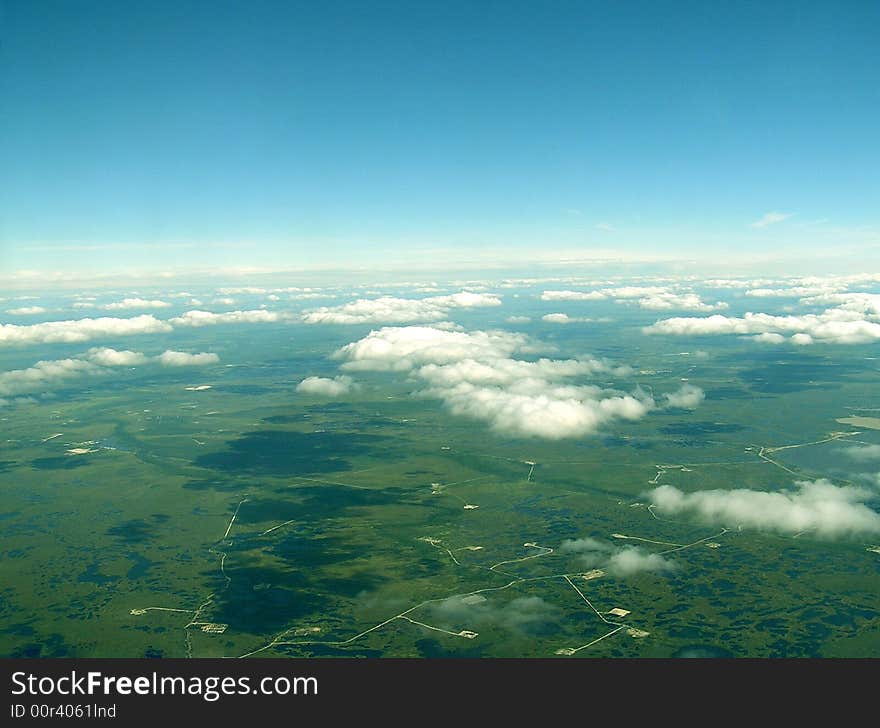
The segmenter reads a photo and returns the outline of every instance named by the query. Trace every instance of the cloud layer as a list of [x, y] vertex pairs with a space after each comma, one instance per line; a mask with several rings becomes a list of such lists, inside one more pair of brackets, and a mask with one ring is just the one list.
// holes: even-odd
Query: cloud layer
[[500, 306], [502, 300], [495, 294], [461, 291], [455, 294], [418, 299], [409, 299], [386, 296], [374, 299], [359, 299], [353, 302], [337, 306], [317, 308], [302, 315], [303, 321], [310, 324], [354, 324], [387, 323], [392, 324], [439, 321], [447, 317], [451, 310], [455, 309]]

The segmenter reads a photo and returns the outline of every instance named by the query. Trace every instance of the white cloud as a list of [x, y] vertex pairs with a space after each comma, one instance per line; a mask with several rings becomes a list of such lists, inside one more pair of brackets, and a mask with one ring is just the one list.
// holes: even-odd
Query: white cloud
[[30, 368], [0, 373], [0, 395], [7, 396], [42, 391], [53, 386], [64, 383], [69, 380], [78, 378], [85, 374], [94, 374], [100, 371], [94, 364], [80, 359], [69, 359], [40, 361]]
[[586, 537], [566, 540], [560, 545], [560, 552], [575, 554], [579, 563], [586, 568], [601, 566], [614, 576], [624, 577], [643, 572], [667, 572], [676, 569], [675, 564], [659, 554], [651, 553], [638, 547], [626, 546], [619, 548], [607, 542]]
[[12, 315], [35, 315], [44, 313], [48, 310], [43, 307], [39, 306], [31, 306], [27, 307], [23, 307], [8, 309], [6, 312]]
[[550, 313], [542, 316], [541, 320], [548, 323], [567, 324], [573, 323], [588, 322], [592, 321], [592, 319], [579, 317], [571, 317], [564, 313]]
[[608, 572], [616, 576], [624, 577], [643, 572], [667, 572], [676, 569], [674, 563], [655, 553], [650, 553], [638, 547], [625, 547], [610, 557], [607, 567]]
[[603, 293], [612, 298], [626, 299], [665, 295], [669, 293], [667, 287], [655, 286], [625, 286], [621, 287], [603, 289]]
[[385, 327], [343, 347], [334, 354], [334, 358], [346, 360], [341, 368], [353, 370], [393, 370], [404, 371], [423, 364], [445, 364], [468, 358], [503, 358], [515, 352], [530, 349], [528, 338], [521, 334], [503, 331], [477, 331], [471, 332], [447, 331], [432, 327], [409, 326], [405, 327]]
[[333, 378], [326, 378], [314, 376], [302, 380], [296, 387], [296, 391], [302, 393], [332, 397], [337, 397], [349, 393], [353, 386], [353, 380], [349, 377], [344, 375]]
[[574, 553], [578, 554], [582, 553], [603, 552], [613, 552], [614, 548], [611, 544], [587, 537], [575, 539], [566, 539], [560, 546], [560, 552]]
[[173, 328], [167, 323], [147, 314], [131, 318], [112, 318], [108, 317], [46, 322], [28, 325], [0, 324], [0, 345], [20, 345], [36, 343], [72, 343], [83, 342], [98, 338], [104, 338], [142, 334], [170, 332]]
[[631, 370], [595, 360], [540, 360], [532, 362], [509, 358], [515, 352], [524, 353], [533, 348], [524, 335], [498, 331], [443, 331], [428, 327], [383, 328], [342, 348], [333, 356], [346, 360], [343, 369], [358, 369], [412, 371], [428, 385], [421, 395], [440, 399], [453, 414], [487, 422], [495, 431], [521, 436], [534, 436], [552, 439], [582, 436], [615, 419], [635, 420], [643, 416], [655, 405], [643, 391], [628, 394], [595, 386], [559, 384], [559, 379], [598, 373], [617, 375], [628, 374]]
[[675, 408], [693, 409], [700, 405], [705, 398], [705, 393], [700, 387], [687, 383], [685, 383], [675, 392], [664, 395], [668, 406]]
[[531, 317], [527, 316], [509, 316], [504, 320], [508, 323], [531, 323]]
[[210, 325], [234, 323], [257, 323], [276, 322], [282, 319], [281, 314], [261, 309], [243, 311], [239, 310], [221, 313], [214, 313], [202, 310], [195, 310], [187, 311], [179, 317], [170, 319], [170, 323], [176, 326], [182, 326], [201, 327]]
[[100, 307], [105, 310], [118, 310], [135, 309], [158, 308], [166, 308], [172, 305], [167, 302], [159, 300], [147, 300], [140, 298], [126, 298], [121, 301], [108, 304]]
[[793, 216], [793, 213], [782, 213], [774, 211], [766, 213], [758, 220], [750, 224], [752, 228], [762, 228], [785, 221]]
[[821, 296], [833, 292], [834, 287], [819, 285], [812, 286], [794, 286], [783, 288], [753, 288], [745, 291], [745, 295], [751, 297], [776, 298], [798, 298], [810, 296]]
[[680, 294], [665, 292], [639, 299], [638, 304], [641, 308], [652, 310], [664, 310], [675, 309], [699, 311], [711, 311], [727, 309], [729, 304], [717, 300], [714, 304], [704, 302], [697, 294], [691, 293]]
[[856, 446], [843, 449], [843, 453], [847, 456], [857, 461], [865, 461], [880, 460], [880, 445], [866, 445], [864, 446]]
[[155, 359], [164, 366], [176, 367], [183, 366], [198, 366], [218, 363], [220, 360], [217, 354], [204, 352], [196, 354], [170, 350], [167, 350]]
[[119, 351], [111, 348], [104, 347], [100, 348], [93, 348], [88, 351], [86, 355], [92, 362], [98, 365], [107, 367], [124, 366], [134, 366], [144, 364], [148, 362], [149, 358], [141, 353], [128, 350]]
[[787, 533], [811, 532], [817, 535], [830, 538], [848, 535], [864, 535], [880, 533], [880, 514], [866, 504], [877, 495], [866, 489], [853, 486], [836, 486], [824, 478], [816, 481], [800, 481], [795, 484], [798, 489], [767, 492], [747, 489], [709, 490], [685, 493], [670, 485], [659, 486], [648, 494], [656, 510], [664, 515], [691, 514], [702, 521], [729, 527], [743, 527]]
[[[821, 314], [814, 314], [777, 316], [763, 313], [747, 313], [742, 317], [729, 317], [718, 314], [706, 317], [679, 317], [661, 320], [643, 329], [646, 334], [660, 334], [680, 336], [737, 335], [772, 333], [804, 336], [791, 336], [794, 344], [808, 344], [814, 341], [824, 343], [853, 344], [868, 343], [880, 339], [880, 324], [863, 319], [859, 313], [840, 309], [830, 309]], [[764, 338], [763, 341], [776, 341]]]
[[452, 309], [497, 306], [501, 304], [500, 298], [494, 294], [461, 291], [455, 294], [418, 299], [408, 299], [388, 296], [372, 299], [360, 299], [349, 303], [331, 307], [322, 307], [303, 313], [303, 321], [312, 324], [338, 324], [405, 323], [438, 321], [446, 317]]
[[546, 301], [588, 301], [603, 300], [607, 298], [605, 294], [599, 291], [592, 291], [588, 292], [565, 290], [546, 290], [541, 295], [541, 300]]
[[783, 335], [775, 333], [766, 332], [750, 337], [755, 341], [762, 343], [775, 344], [785, 343], [786, 339]]

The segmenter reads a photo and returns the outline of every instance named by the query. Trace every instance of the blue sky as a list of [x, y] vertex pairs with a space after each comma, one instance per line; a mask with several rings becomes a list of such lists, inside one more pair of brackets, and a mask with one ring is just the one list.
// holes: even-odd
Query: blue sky
[[880, 247], [880, 145], [876, 126], [880, 113], [880, 6], [875, 2], [293, 2], [38, 2], [0, 0], [0, 114], [0, 270], [337, 266], [464, 260], [519, 262], [576, 257], [664, 258], [768, 256], [849, 258], [857, 268]]

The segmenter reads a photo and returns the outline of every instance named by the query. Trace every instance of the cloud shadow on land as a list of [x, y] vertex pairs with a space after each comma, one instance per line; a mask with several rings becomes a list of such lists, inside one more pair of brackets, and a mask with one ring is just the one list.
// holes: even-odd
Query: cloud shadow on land
[[664, 426], [660, 429], [664, 434], [688, 436], [693, 437], [706, 436], [715, 434], [739, 432], [746, 429], [744, 426], [737, 424], [702, 421], [703, 422], [689, 422], [675, 423]]
[[772, 394], [783, 394], [821, 387], [825, 389], [832, 387], [839, 388], [842, 377], [866, 371], [863, 366], [833, 362], [821, 358], [803, 361], [775, 361], [737, 373], [739, 378], [754, 391]]
[[226, 451], [201, 455], [192, 462], [197, 466], [225, 472], [278, 476], [305, 475], [351, 470], [351, 463], [344, 458], [368, 454], [388, 438], [375, 435], [333, 432], [317, 432], [305, 433], [281, 430], [266, 430], [245, 433], [238, 439], [230, 442]]
[[290, 498], [262, 498], [247, 503], [247, 507], [240, 512], [239, 519], [242, 523], [270, 523], [293, 519], [313, 522], [319, 519], [337, 516], [348, 508], [384, 505], [405, 502], [406, 491], [398, 488], [374, 489], [353, 488], [325, 483], [292, 489], [280, 488], [275, 492]]
[[65, 456], [38, 458], [31, 461], [31, 466], [36, 469], [41, 470], [58, 470], [63, 469], [68, 470], [87, 465], [88, 461], [85, 458], [66, 455]]
[[308, 589], [309, 580], [303, 573], [293, 570], [244, 565], [238, 566], [227, 563], [226, 570], [230, 580], [227, 587], [218, 592], [209, 613], [212, 621], [230, 625], [233, 630], [259, 634], [275, 633], [301, 619], [316, 613], [326, 606], [326, 600]]
[[107, 529], [105, 533], [109, 536], [119, 539], [121, 542], [130, 544], [141, 543], [154, 540], [157, 536], [157, 526], [168, 521], [169, 517], [164, 514], [154, 514], [146, 519], [142, 518], [127, 520]]

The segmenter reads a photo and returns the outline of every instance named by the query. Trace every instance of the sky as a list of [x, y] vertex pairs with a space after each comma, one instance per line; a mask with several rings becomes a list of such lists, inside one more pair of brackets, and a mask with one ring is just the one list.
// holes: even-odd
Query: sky
[[507, 265], [589, 260], [700, 260], [721, 266], [780, 259], [861, 270], [880, 247], [880, 83], [880, 4], [873, 2], [456, 2], [171, 2], [127, 3], [0, 0], [0, 271], [240, 270]]

